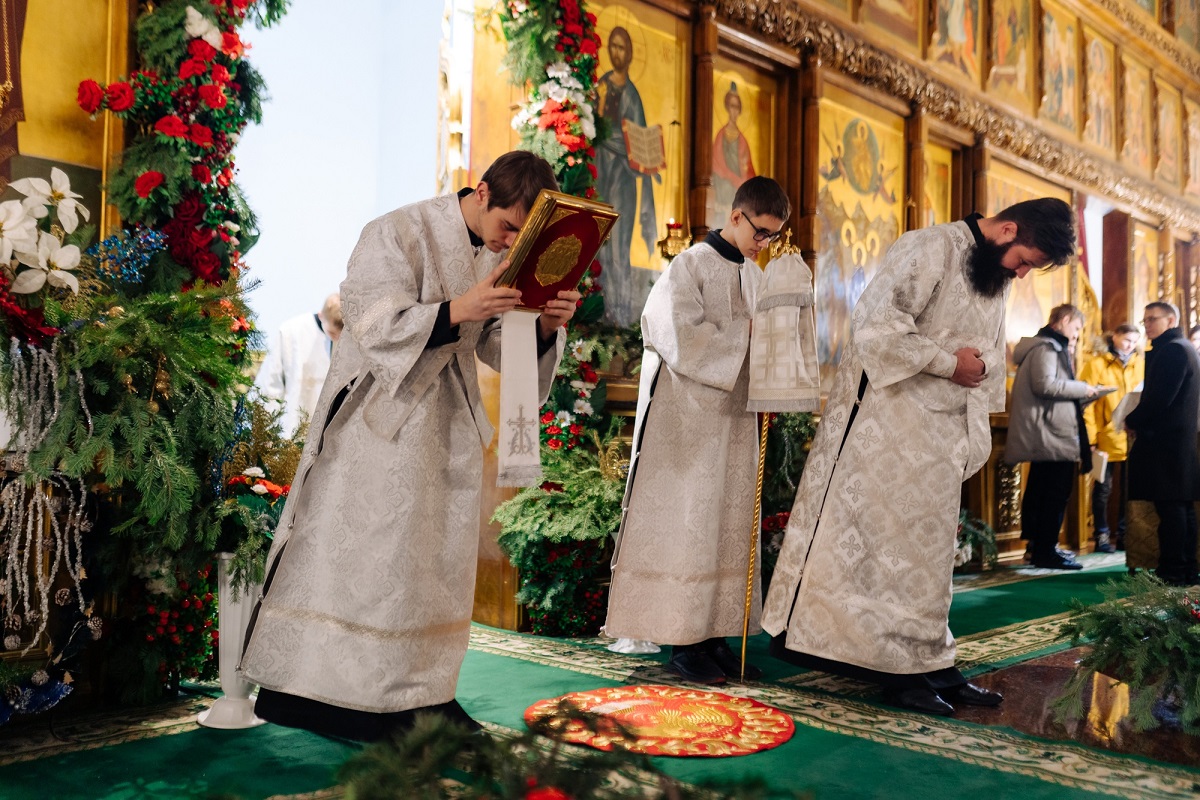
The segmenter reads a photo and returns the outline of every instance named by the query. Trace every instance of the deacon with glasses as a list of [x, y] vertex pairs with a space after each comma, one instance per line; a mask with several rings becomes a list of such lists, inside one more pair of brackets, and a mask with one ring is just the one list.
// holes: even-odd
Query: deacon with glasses
[[1047, 264], [1063, 265], [1075, 252], [1074, 214], [1067, 204], [1051, 198], [1018, 203], [987, 219], [975, 214], [964, 220], [905, 233], [890, 249], [854, 310], [849, 350], [844, 355], [803, 473], [763, 613], [762, 626], [773, 635], [772, 654], [800, 665], [882, 684], [888, 703], [931, 714], [951, 715], [955, 704], [997, 705], [1001, 695], [969, 684], [955, 666], [955, 639], [947, 626], [962, 484], [986, 462], [993, 447], [988, 413], [1005, 409], [1005, 301], [1011, 281]]
[[[790, 213], [790, 201], [777, 182], [761, 176], [749, 179], [737, 189], [728, 224], [675, 258], [652, 288], [642, 315], [644, 351], [632, 457], [617, 540], [605, 633], [610, 636], [673, 645], [667, 668], [692, 683], [719, 684], [740, 675], [741, 665], [724, 637], [742, 635], [758, 455], [756, 414], [748, 410], [750, 336], [754, 294], [763, 273], [754, 260], [779, 234]], [[755, 590], [749, 632], [758, 633], [761, 598]], [[746, 678], [759, 677], [761, 671], [747, 664]]]

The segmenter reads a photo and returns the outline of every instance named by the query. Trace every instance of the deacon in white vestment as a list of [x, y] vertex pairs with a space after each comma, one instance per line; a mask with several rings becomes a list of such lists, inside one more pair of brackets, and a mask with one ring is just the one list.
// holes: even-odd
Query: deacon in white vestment
[[986, 463], [991, 451], [989, 412], [1005, 409], [1004, 308], [1010, 280], [1049, 263], [1062, 264], [1075, 253], [1073, 211], [1059, 200], [1041, 199], [1017, 204], [991, 218], [978, 217], [906, 233], [890, 249], [854, 310], [850, 347], [843, 358], [801, 480], [763, 614], [763, 628], [773, 635], [772, 654], [801, 665], [881, 683], [888, 702], [928, 713], [952, 714], [952, 702], [995, 706], [1001, 695], [968, 684], [955, 667], [955, 640], [947, 625], [962, 482]]
[[[520, 292], [493, 286], [507, 265], [503, 258], [540, 189], [557, 187], [549, 164], [528, 152], [512, 152], [495, 161], [476, 188], [403, 207], [367, 225], [351, 257], [341, 292], [345, 324], [268, 560], [265, 592], [252, 620], [240, 668], [246, 679], [262, 686], [255, 712], [269, 721], [357, 739], [378, 739], [412, 724], [413, 710], [431, 711], [471, 726], [472, 722], [452, 698], [468, 642], [476, 569], [483, 449], [494, 437], [481, 400], [476, 374], [476, 357], [499, 369], [499, 315], [513, 308]], [[572, 316], [580, 294], [571, 291], [550, 302], [537, 322], [539, 396], [546, 398], [563, 348], [563, 325]]]
[[299, 315], [284, 322], [269, 347], [255, 380], [255, 385], [261, 396], [282, 406], [280, 425], [285, 436], [293, 435], [303, 420], [310, 419], [316, 407], [330, 363], [332, 348], [340, 336], [343, 326], [340, 297], [337, 293], [327, 296], [320, 313]]
[[[763, 275], [753, 258], [778, 235], [791, 210], [786, 195], [775, 181], [759, 176], [739, 186], [728, 226], [677, 256], [651, 290], [642, 315], [644, 351], [632, 457], [615, 552], [605, 632], [610, 636], [674, 645], [667, 668], [693, 682], [715, 684], [740, 675], [740, 664], [723, 637], [742, 635], [754, 508], [758, 452], [757, 415], [747, 410], [750, 335], [754, 292]], [[760, 597], [757, 558], [749, 630], [759, 632]], [[746, 665], [747, 678], [762, 674], [752, 665]]]

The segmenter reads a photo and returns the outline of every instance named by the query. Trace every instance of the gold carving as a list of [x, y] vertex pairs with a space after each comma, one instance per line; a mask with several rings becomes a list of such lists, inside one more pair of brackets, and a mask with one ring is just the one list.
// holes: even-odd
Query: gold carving
[[999, 516], [999, 524], [997, 528], [1000, 532], [1020, 529], [1021, 474], [1019, 466], [1008, 465], [1002, 462], [997, 462], [997, 500]]
[[552, 285], [561, 281], [570, 271], [577, 262], [582, 248], [582, 243], [575, 235], [567, 235], [556, 240], [539, 256], [534, 275], [540, 285], [545, 286]]
[[[797, 0], [716, 0], [717, 17], [749, 30], [753, 35], [784, 45], [804, 55], [814, 54], [823, 66], [836, 70], [893, 96], [920, 106], [924, 112], [977, 135], [979, 141], [1035, 164], [1056, 175], [1066, 177], [1124, 203], [1134, 205], [1162, 218], [1167, 225], [1200, 231], [1200, 207], [1165, 192], [1149, 180], [1134, 176], [1115, 164], [1106, 162], [1069, 143], [1058, 141], [1039, 126], [987, 104], [982, 98], [946, 84], [926, 69], [852, 35], [821, 15], [802, 8]], [[1120, 0], [1096, 0], [1154, 46], [1167, 53], [1174, 62], [1196, 73], [1200, 68], [1200, 58], [1185, 52], [1166, 34], [1145, 24]]]
[[612, 219], [598, 216], [594, 216], [593, 218], [598, 227], [599, 235], [603, 241], [613, 221]]
[[569, 217], [574, 213], [571, 209], [563, 208], [559, 208], [553, 213], [547, 226], [548, 227], [553, 225], [565, 218]]

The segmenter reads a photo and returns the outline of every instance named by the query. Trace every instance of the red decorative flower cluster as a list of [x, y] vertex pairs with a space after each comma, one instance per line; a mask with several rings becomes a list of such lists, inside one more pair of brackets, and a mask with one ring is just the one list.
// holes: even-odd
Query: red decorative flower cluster
[[157, 669], [159, 681], [165, 686], [175, 683], [181, 678], [193, 679], [214, 676], [216, 667], [215, 647], [220, 643], [216, 624], [217, 602], [215, 595], [215, 571], [211, 565], [207, 565], [188, 580], [186, 576], [177, 576], [178, 593], [150, 595], [146, 600], [145, 610], [135, 621], [140, 638], [149, 647], [157, 648], [158, 662]]
[[762, 521], [762, 528], [763, 532], [772, 533], [786, 530], [790, 517], [790, 512], [780, 512], [775, 514], [764, 517]]
[[[114, 199], [127, 221], [163, 228], [171, 257], [198, 280], [218, 284], [237, 274], [241, 266], [237, 235], [246, 220], [231, 190], [235, 171], [232, 149], [248, 120], [248, 106], [238, 77], [246, 47], [237, 32], [254, 0], [211, 0], [209, 12], [216, 19], [205, 38], [189, 38], [173, 67], [134, 71], [128, 79], [103, 86], [90, 78], [80, 83], [77, 96], [79, 106], [91, 115], [104, 110], [135, 123], [142, 132], [114, 180]], [[147, 139], [157, 147], [146, 148]]]
[[6, 275], [0, 270], [0, 312], [3, 316], [9, 334], [40, 347], [45, 346], [59, 333], [59, 329], [46, 324], [42, 307], [28, 308], [16, 299], [9, 291], [10, 282]]
[[559, 450], [565, 446], [568, 450], [575, 448], [579, 442], [579, 438], [585, 430], [579, 424], [573, 423], [567, 425], [565, 429], [557, 423], [555, 414], [548, 410], [541, 416], [541, 439], [545, 446], [552, 450]]

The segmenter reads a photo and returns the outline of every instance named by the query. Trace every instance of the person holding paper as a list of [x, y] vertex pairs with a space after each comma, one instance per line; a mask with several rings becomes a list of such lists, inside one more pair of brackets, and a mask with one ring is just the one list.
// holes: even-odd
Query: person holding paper
[[997, 706], [1002, 695], [970, 684], [955, 666], [955, 640], [948, 625], [962, 483], [987, 462], [993, 446], [988, 412], [1003, 410], [1005, 394], [1005, 301], [1012, 281], [1048, 264], [1061, 265], [1075, 254], [1074, 212], [1067, 203], [1048, 198], [1017, 203], [987, 219], [975, 213], [966, 219], [904, 233], [889, 249], [854, 310], [849, 346], [839, 367], [804, 470], [762, 616], [762, 627], [773, 635], [771, 654], [804, 667], [841, 674], [883, 685], [885, 702], [929, 714], [952, 715], [956, 704]]
[[[1143, 358], [1136, 348], [1140, 335], [1138, 328], [1129, 322], [1117, 327], [1109, 340], [1108, 349], [1087, 360], [1080, 373], [1080, 381], [1091, 384], [1112, 386], [1117, 389], [1085, 405], [1083, 413], [1090, 444], [1094, 452], [1106, 454], [1108, 460], [1092, 485], [1092, 507], [1097, 552], [1111, 553], [1123, 548], [1127, 475], [1124, 466], [1128, 450], [1128, 438], [1125, 431], [1117, 428], [1113, 415], [1123, 398], [1143, 382], [1145, 368]], [[1108, 509], [1115, 473], [1121, 472], [1119, 495], [1119, 515], [1114, 542], [1110, 532]]]
[[[540, 190], [558, 188], [550, 164], [529, 152], [511, 152], [497, 159], [475, 187], [403, 207], [367, 224], [352, 254], [340, 289], [345, 326], [311, 423], [310, 434], [267, 561], [267, 579], [248, 632], [240, 669], [246, 680], [261, 685], [255, 713], [272, 722], [355, 739], [378, 739], [411, 725], [416, 711], [435, 713], [470, 726], [474, 724], [454, 699], [456, 681], [467, 648], [475, 578], [483, 452], [494, 436], [480, 397], [475, 358], [499, 368], [499, 315], [515, 308], [521, 292], [494, 286], [509, 264], [504, 259]], [[542, 400], [547, 396], [564, 346], [563, 326], [573, 315], [579, 293], [566, 290], [550, 301], [537, 322], [537, 384]]]
[[[758, 457], [756, 413], [748, 411], [749, 353], [754, 290], [762, 277], [754, 258], [778, 237], [791, 211], [788, 197], [776, 181], [760, 176], [745, 181], [736, 193], [728, 224], [675, 258], [651, 290], [642, 317], [644, 351], [632, 457], [616, 544], [605, 632], [607, 636], [673, 645], [667, 668], [688, 681], [717, 685], [741, 674], [741, 666], [724, 637], [742, 635]], [[748, 630], [757, 634], [760, 598], [755, 590]], [[747, 663], [745, 677], [755, 679], [762, 671]]]
[[1159, 559], [1156, 575], [1169, 584], [1187, 586], [1200, 582], [1197, 572], [1197, 522], [1193, 501], [1200, 500], [1200, 461], [1197, 456], [1198, 416], [1200, 412], [1200, 356], [1178, 327], [1179, 313], [1175, 305], [1165, 302], [1155, 302], [1145, 306], [1143, 324], [1152, 346], [1146, 357], [1145, 380], [1139, 403], [1126, 417], [1126, 426], [1134, 435], [1129, 457], [1129, 496], [1131, 500], [1152, 500], [1158, 515]]
[[1092, 455], [1083, 418], [1082, 401], [1096, 397], [1106, 388], [1075, 379], [1075, 368], [1070, 352], [1086, 322], [1081, 310], [1069, 303], [1052, 308], [1048, 324], [1034, 336], [1022, 338], [1013, 350], [1013, 360], [1017, 367], [1009, 412], [1009, 425], [1004, 458], [1008, 464], [1031, 462], [1024, 490], [1021, 509], [1022, 537], [1028, 541], [1027, 549], [1034, 567], [1078, 571], [1082, 566], [1069, 551], [1058, 549], [1057, 544], [1077, 468], [1086, 473], [1092, 469]]

